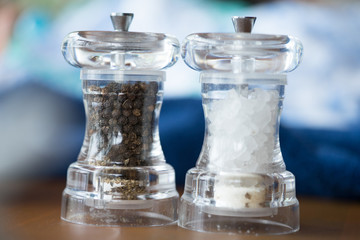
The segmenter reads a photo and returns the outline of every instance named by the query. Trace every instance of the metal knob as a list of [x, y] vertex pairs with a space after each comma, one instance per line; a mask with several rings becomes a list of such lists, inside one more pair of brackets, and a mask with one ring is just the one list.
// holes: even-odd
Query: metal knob
[[256, 20], [256, 17], [241, 17], [235, 16], [231, 18], [234, 26], [234, 28], [236, 32], [251, 33], [252, 30]]
[[132, 21], [134, 14], [132, 13], [111, 13], [111, 15], [110, 15], [113, 26], [116, 32], [117, 31], [128, 31], [130, 25]]

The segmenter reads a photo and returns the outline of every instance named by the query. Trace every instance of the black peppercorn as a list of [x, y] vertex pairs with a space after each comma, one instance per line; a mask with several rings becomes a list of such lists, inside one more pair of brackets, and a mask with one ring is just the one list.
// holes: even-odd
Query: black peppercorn
[[[89, 162], [101, 166], [107, 166], [111, 167], [122, 166], [126, 167], [145, 166], [150, 153], [153, 140], [152, 135], [154, 124], [158, 86], [157, 82], [149, 82], [113, 82], [101, 87], [94, 85], [88, 86], [88, 93], [85, 98], [87, 102], [88, 119], [87, 130], [87, 137], [92, 141], [97, 142], [88, 146], [98, 148], [89, 150], [93, 154]], [[105, 179], [111, 184], [113, 184], [111, 191], [121, 193], [120, 199], [136, 199], [138, 194], [144, 193], [146, 184], [141, 180], [137, 174], [126, 174], [115, 168], [108, 168], [108, 173], [116, 174], [121, 177]]]

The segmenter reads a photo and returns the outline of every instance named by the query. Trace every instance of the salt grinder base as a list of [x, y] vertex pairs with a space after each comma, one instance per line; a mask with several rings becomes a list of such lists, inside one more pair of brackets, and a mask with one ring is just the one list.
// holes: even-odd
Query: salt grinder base
[[[188, 171], [186, 178], [185, 191], [182, 197], [179, 212], [179, 225], [184, 228], [191, 230], [203, 232], [211, 232], [233, 234], [258, 235], [273, 235], [291, 233], [299, 230], [299, 203], [295, 195], [295, 179], [292, 173], [285, 171], [281, 173], [271, 174], [257, 174], [251, 173], [221, 176], [193, 168]], [[210, 202], [215, 199], [216, 203]]]

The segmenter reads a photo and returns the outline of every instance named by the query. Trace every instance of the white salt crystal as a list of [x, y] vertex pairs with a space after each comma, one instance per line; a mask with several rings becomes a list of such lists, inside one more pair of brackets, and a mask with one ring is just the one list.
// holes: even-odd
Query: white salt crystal
[[[222, 93], [225, 98], [212, 102], [210, 108], [207, 109], [207, 117], [209, 121], [208, 129], [209, 133], [208, 139], [210, 148], [209, 157], [209, 168], [216, 170], [224, 168], [232, 169], [241, 166], [243, 172], [253, 171], [263, 173], [265, 169], [261, 166], [272, 158], [275, 142], [274, 138], [276, 127], [278, 111], [278, 92], [275, 90], [264, 90], [260, 88], [256, 88], [251, 90], [238, 88], [229, 90]], [[256, 168], [247, 163], [250, 162], [258, 163]]]
[[[223, 171], [240, 169], [240, 174], [249, 173], [265, 173], [269, 171], [269, 164], [274, 156], [275, 139], [275, 135], [278, 113], [278, 103], [279, 99], [277, 90], [265, 90], [257, 88], [251, 90], [238, 88], [227, 91], [224, 98], [211, 103], [205, 111], [208, 119], [208, 127], [209, 135], [207, 140], [210, 147], [209, 152], [209, 163], [208, 167], [216, 172]], [[265, 195], [266, 191], [261, 178], [254, 175], [243, 177], [248, 180], [239, 184], [228, 184], [232, 179], [236, 179], [240, 175], [228, 176], [223, 174], [217, 176], [214, 188], [214, 198], [216, 202], [216, 206], [230, 208], [260, 208], [265, 199]]]

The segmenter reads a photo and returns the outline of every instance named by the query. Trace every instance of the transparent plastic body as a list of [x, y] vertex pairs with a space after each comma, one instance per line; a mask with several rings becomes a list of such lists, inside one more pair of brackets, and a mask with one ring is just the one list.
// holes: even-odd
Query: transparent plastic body
[[[177, 219], [177, 206], [178, 194], [175, 187], [175, 174], [173, 168], [165, 162], [159, 139], [158, 124], [159, 113], [162, 103], [164, 72], [149, 72], [99, 71], [83, 70], [82, 75], [84, 102], [87, 119], [86, 132], [83, 144], [77, 161], [69, 167], [66, 188], [63, 193], [62, 218], [68, 221], [82, 224], [143, 226], [162, 225], [174, 223]], [[109, 76], [114, 79], [105, 81]]]
[[179, 46], [178, 40], [165, 34], [157, 33], [116, 32], [93, 31], [71, 32], [65, 39], [62, 46], [62, 52], [67, 62], [76, 67], [80, 67], [87, 122], [84, 140], [77, 162], [70, 165], [67, 176], [67, 184], [63, 193], [61, 219], [74, 223], [104, 226], [158, 226], [172, 224], [178, 220], [178, 194], [176, 190], [174, 169], [166, 163], [159, 139], [158, 123], [163, 94], [163, 83], [165, 79], [165, 72], [159, 70], [172, 66], [178, 58]]
[[[295, 193], [295, 180], [293, 175], [285, 169], [285, 165], [281, 154], [278, 135], [279, 125], [279, 120], [284, 92], [285, 76], [243, 75], [241, 79], [224, 79], [224, 74], [208, 73], [202, 75], [202, 93], [206, 127], [203, 147], [196, 166], [187, 173], [184, 194], [181, 200], [181, 204], [179, 222], [180, 226], [194, 230], [247, 234], [274, 234], [292, 232], [299, 229], [298, 203]], [[278, 84], [263, 84], [267, 81], [278, 82]]]
[[183, 44], [183, 57], [188, 65], [197, 70], [203, 70], [200, 76], [206, 129], [203, 146], [195, 168], [190, 169], [186, 176], [184, 193], [181, 199], [179, 213], [179, 226], [195, 231], [253, 235], [266, 234], [281, 234], [294, 232], [299, 229], [299, 206], [295, 191], [295, 176], [287, 171], [282, 156], [279, 141], [279, 122], [282, 106], [286, 81], [285, 72], [293, 70], [301, 60], [301, 45], [284, 36], [272, 36], [237, 33], [235, 34], [198, 34], [190, 35]]

